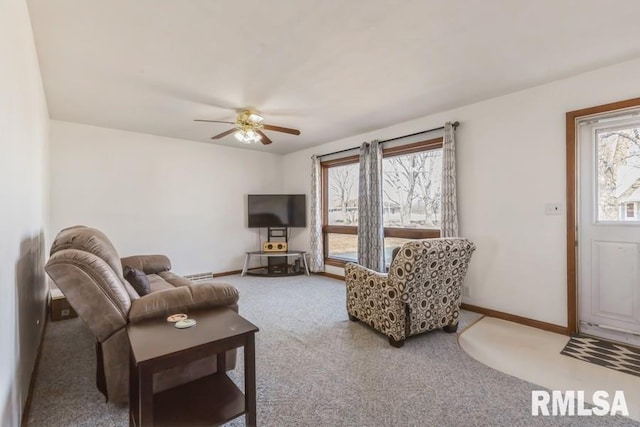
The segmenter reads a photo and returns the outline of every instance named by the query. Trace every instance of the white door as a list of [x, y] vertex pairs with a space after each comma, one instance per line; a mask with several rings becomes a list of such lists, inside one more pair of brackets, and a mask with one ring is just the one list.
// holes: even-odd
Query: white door
[[640, 346], [640, 217], [638, 211], [640, 204], [640, 115], [637, 109], [614, 114], [603, 115], [582, 120], [578, 124], [578, 211], [578, 307], [580, 332]]

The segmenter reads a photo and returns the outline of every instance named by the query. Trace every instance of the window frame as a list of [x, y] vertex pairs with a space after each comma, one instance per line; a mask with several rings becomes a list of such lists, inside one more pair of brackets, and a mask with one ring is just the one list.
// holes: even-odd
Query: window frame
[[[636, 216], [635, 211], [636, 209], [635, 202], [626, 202], [625, 205], [625, 219], [630, 219], [628, 218], [634, 219]], [[631, 213], [631, 215], [628, 214]]]
[[[342, 259], [329, 257], [328, 249], [328, 234], [336, 234], [357, 235], [357, 226], [332, 225], [328, 225], [328, 172], [330, 168], [340, 166], [359, 163], [359, 155], [352, 155], [321, 162], [322, 202], [322, 227], [324, 259], [326, 265], [339, 267], [343, 267], [349, 262]], [[383, 148], [383, 158], [391, 157], [415, 153], [437, 149], [442, 149], [443, 145], [443, 137], [436, 138], [387, 148]], [[438, 238], [441, 234], [440, 229], [413, 229], [397, 227], [384, 227], [384, 237], [391, 237], [413, 239]]]

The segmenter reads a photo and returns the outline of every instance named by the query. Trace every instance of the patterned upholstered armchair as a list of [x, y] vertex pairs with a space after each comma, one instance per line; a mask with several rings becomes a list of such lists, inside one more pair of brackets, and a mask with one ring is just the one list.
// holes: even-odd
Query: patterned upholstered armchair
[[376, 272], [353, 263], [347, 264], [345, 268], [347, 295], [347, 309], [350, 320], [365, 322], [388, 337], [390, 345], [400, 348], [404, 343], [406, 337], [441, 328], [450, 333], [456, 332], [458, 325], [462, 286], [475, 245], [469, 240], [462, 238], [439, 238], [409, 241], [403, 245], [392, 262], [388, 274]]

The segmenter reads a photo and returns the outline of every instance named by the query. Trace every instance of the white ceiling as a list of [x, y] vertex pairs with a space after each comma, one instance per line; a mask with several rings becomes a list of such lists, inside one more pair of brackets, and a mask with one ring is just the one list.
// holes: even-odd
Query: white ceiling
[[300, 137], [267, 131], [274, 143], [266, 147], [258, 144], [249, 147], [275, 153], [287, 153], [510, 92], [640, 56], [640, 0], [348, 0], [187, 0], [28, 0], [31, 18], [51, 118], [209, 143], [246, 147], [231, 136], [215, 142], [209, 138], [228, 129], [230, 125], [192, 122], [196, 119], [234, 120], [236, 109], [252, 106], [265, 117], [265, 123], [301, 129]]

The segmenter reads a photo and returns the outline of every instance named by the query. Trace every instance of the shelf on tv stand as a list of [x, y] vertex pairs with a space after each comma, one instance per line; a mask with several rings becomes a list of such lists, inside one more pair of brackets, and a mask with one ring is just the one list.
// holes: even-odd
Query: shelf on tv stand
[[249, 270], [245, 273], [246, 275], [268, 277], [280, 277], [301, 275], [306, 274], [301, 270], [296, 272], [290, 267], [292, 266], [287, 266], [287, 271], [272, 271], [270, 272], [268, 267], [257, 268]]
[[[295, 275], [304, 274], [309, 275], [308, 266], [306, 260], [306, 252], [302, 251], [272, 252], [254, 251], [252, 252], [246, 252], [245, 260], [241, 275], [242, 277], [246, 274], [258, 276], [273, 277], [291, 276]], [[248, 271], [249, 262], [252, 256], [263, 257], [287, 257], [287, 267], [280, 272], [270, 271], [268, 267], [265, 267]], [[301, 260], [302, 267], [299, 272], [293, 271], [292, 267], [288, 265], [288, 258], [295, 257]]]

